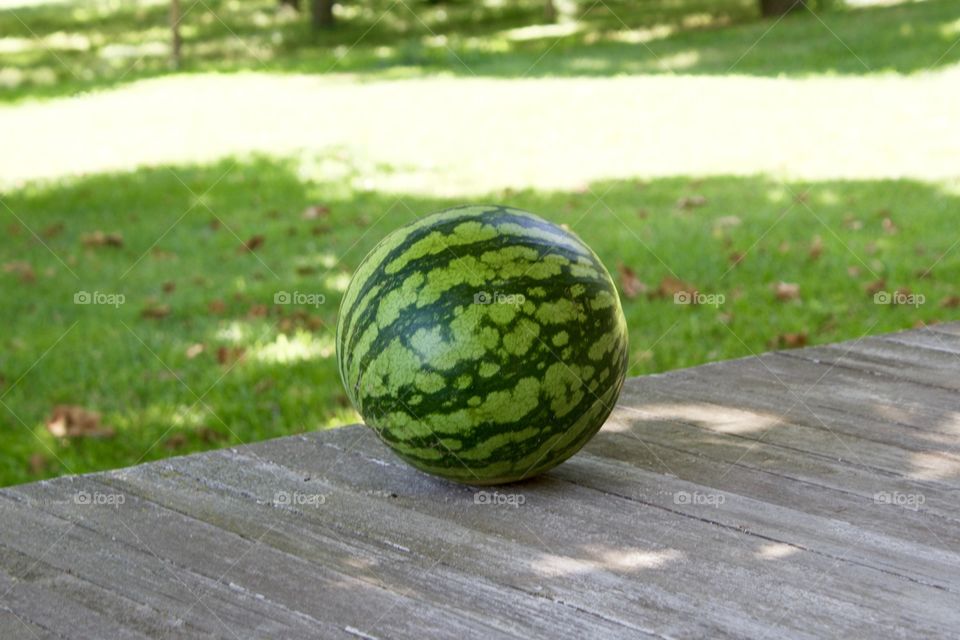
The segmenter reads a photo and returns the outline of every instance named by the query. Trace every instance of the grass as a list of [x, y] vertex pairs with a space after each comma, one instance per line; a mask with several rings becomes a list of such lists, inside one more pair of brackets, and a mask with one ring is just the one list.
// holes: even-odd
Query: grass
[[[355, 421], [340, 389], [333, 352], [333, 331], [340, 294], [353, 268], [382, 235], [415, 217], [460, 201], [365, 190], [361, 171], [336, 180], [304, 177], [302, 159], [247, 157], [205, 165], [173, 166], [29, 185], [4, 195], [8, 224], [0, 245], [1, 283], [8, 296], [0, 315], [5, 330], [0, 365], [0, 396], [4, 405], [0, 485], [127, 464]], [[622, 284], [621, 264], [632, 269], [649, 291], [624, 300], [631, 336], [631, 376], [755, 353], [805, 340], [812, 344], [855, 338], [956, 316], [940, 304], [959, 293], [960, 253], [951, 252], [960, 195], [944, 187], [913, 181], [781, 183], [762, 177], [723, 176], [704, 179], [681, 177], [596, 183], [576, 192], [526, 190], [491, 193], [475, 200], [509, 202], [570, 226], [594, 248]], [[99, 412], [117, 434], [109, 438], [56, 439], [43, 424], [57, 404], [77, 404]], [[655, 291], [671, 276], [726, 300], [718, 306], [681, 305]], [[927, 300], [920, 306], [874, 304], [870, 285], [889, 291], [905, 287]], [[278, 291], [323, 295], [326, 301], [315, 306], [273, 304]], [[73, 303], [80, 291], [125, 297], [119, 306]], [[122, 234], [122, 246], [84, 246], [96, 231]], [[800, 285], [798, 298], [781, 300], [774, 287], [780, 282]], [[310, 205], [328, 206], [330, 212], [308, 220], [300, 214]], [[264, 242], [251, 253], [243, 245], [256, 235]]]
[[[960, 61], [960, 47], [951, 47], [960, 37], [960, 7], [952, 0], [932, 0], [888, 6], [833, 10], [816, 15], [807, 10], [776, 23], [759, 19], [755, 0], [694, 0], [639, 2], [569, 3], [559, 26], [541, 25], [541, 0], [500, 3], [387, 1], [342, 4], [338, 29], [316, 35], [309, 30], [306, 17], [277, 10], [274, 0], [184, 2], [185, 70], [190, 72], [251, 70], [308, 73], [345, 72], [382, 77], [406, 77], [438, 73], [468, 76], [605, 76], [646, 73], [782, 75], [859, 74], [874, 72], [909, 73], [943, 67]], [[0, 10], [0, 101], [70, 94], [169, 73], [166, 4], [155, 0], [119, 3], [114, 0], [84, 0], [68, 4], [45, 4]]]
[[[303, 17], [277, 12], [272, 0], [185, 2], [186, 74], [121, 88], [135, 79], [167, 74], [164, 1], [86, 0], [0, 9], [0, 101], [0, 125], [13, 152], [0, 161], [0, 282], [6, 304], [0, 307], [0, 486], [69, 473], [86, 472], [353, 422], [334, 364], [333, 333], [340, 296], [356, 264], [383, 235], [417, 216], [465, 201], [509, 203], [569, 226], [593, 246], [621, 286], [631, 337], [631, 375], [641, 375], [779, 348], [839, 341], [958, 317], [960, 266], [955, 220], [960, 198], [949, 127], [960, 47], [960, 7], [948, 0], [793, 15], [778, 23], [758, 20], [754, 0], [569, 4], [558, 28], [539, 25], [540, 1], [429, 3], [343, 3], [337, 31], [311, 35]], [[99, 411], [114, 435], [65, 439], [52, 436], [44, 424], [59, 404]], [[676, 305], [671, 291], [694, 288], [718, 304]], [[919, 304], [875, 304], [874, 293], [897, 291]], [[307, 293], [316, 304], [276, 304], [280, 292]], [[110, 88], [101, 95], [43, 102], [47, 98]], [[270, 71], [216, 78], [199, 72]], [[113, 304], [77, 304], [85, 294]], [[350, 72], [321, 80], [309, 76], [329, 71]]]

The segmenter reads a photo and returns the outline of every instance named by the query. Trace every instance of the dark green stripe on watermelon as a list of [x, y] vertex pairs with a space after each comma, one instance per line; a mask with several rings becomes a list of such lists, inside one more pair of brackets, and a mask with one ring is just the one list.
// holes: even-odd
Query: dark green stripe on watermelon
[[[597, 258], [577, 237], [530, 214], [505, 207], [462, 207], [428, 216], [389, 235], [363, 261], [347, 289], [338, 321], [337, 342], [338, 365], [349, 397], [364, 419], [401, 457], [420, 469], [459, 481], [481, 484], [516, 480], [543, 472], [576, 452], [600, 427], [616, 401], [626, 372], [627, 333], [613, 281]], [[522, 296], [522, 302], [479, 304], [476, 295]]]

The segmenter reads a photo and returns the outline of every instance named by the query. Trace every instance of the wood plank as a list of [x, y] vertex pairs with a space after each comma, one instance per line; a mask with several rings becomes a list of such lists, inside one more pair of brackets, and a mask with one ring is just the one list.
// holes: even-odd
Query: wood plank
[[[960, 360], [960, 322], [919, 330], [717, 364], [631, 380], [605, 428], [576, 456], [539, 480], [482, 490], [427, 477], [402, 463], [365, 427], [355, 426], [90, 475], [0, 489], [0, 638], [449, 638], [666, 638], [953, 637], [960, 626]], [[878, 503], [877, 495], [921, 497], [915, 508]], [[114, 506], [77, 503], [80, 493], [124, 498]], [[478, 503], [495, 492], [515, 503]]]
[[[637, 498], [699, 518], [707, 518], [729, 527], [743, 528], [769, 538], [885, 570], [952, 590], [960, 567], [960, 532], [954, 521], [935, 518], [927, 513], [886, 504], [877, 504], [873, 498], [829, 489], [745, 464], [725, 465], [707, 456], [688, 453], [646, 442], [652, 456], [636, 456], [638, 441], [622, 434], [601, 432], [576, 463], [589, 466], [597, 474], [616, 480], [617, 474], [634, 478], [619, 465], [635, 466], [643, 474], [656, 474], [661, 463], [668, 463], [677, 479], [691, 485], [679, 488], [667, 487], [637, 494]], [[676, 503], [680, 490], [692, 494], [695, 490], [724, 496], [723, 508]], [[565, 466], [554, 472], [565, 478]], [[649, 485], [640, 482], [638, 491]]]
[[955, 323], [951, 325], [932, 325], [923, 329], [888, 335], [881, 337], [886, 340], [910, 346], [921, 350], [939, 352], [944, 354], [960, 356], [960, 323]]
[[[17, 508], [0, 495], [0, 518], [11, 524], [4, 528], [10, 535], [4, 539], [4, 547], [39, 560], [47, 572], [79, 576], [98, 589], [110, 606], [121, 607], [123, 599], [132, 600], [137, 607], [148, 607], [163, 612], [163, 619], [154, 628], [150, 615], [132, 615], [128, 617], [151, 638], [170, 632], [182, 632], [184, 638], [205, 635], [213, 637], [233, 637], [238, 630], [246, 629], [256, 637], [290, 637], [326, 629], [323, 621], [304, 618], [300, 624], [288, 629], [276, 624], [274, 608], [254, 597], [237, 593], [214, 577], [204, 576], [188, 568], [171, 566], [146, 549], [136, 549], [113, 535], [126, 530], [117, 514], [100, 513], [100, 517], [109, 516], [112, 520], [111, 531], [105, 535], [94, 534], [82, 524], [75, 525], [46, 511], [36, 502], [30, 502], [28, 508]], [[189, 531], [159, 519], [152, 523], [153, 529], [167, 534], [173, 543], [183, 544], [183, 540], [191, 540]], [[42, 623], [42, 610], [13, 608], [17, 614], [36, 623]], [[57, 554], [45, 553], [53, 543], [57, 543]], [[188, 547], [201, 554], [203, 549], [192, 542]], [[93, 481], [85, 477], [83, 486], [94, 488]], [[71, 516], [81, 523], [85, 516], [75, 513]], [[196, 603], [199, 594], [204, 594], [203, 604]], [[107, 506], [88, 511], [108, 511]], [[53, 533], [69, 531], [61, 538]], [[108, 637], [94, 634], [84, 637]], [[59, 482], [46, 483], [55, 487]], [[91, 615], [101, 615], [94, 610]]]
[[787, 352], [782, 355], [805, 359], [815, 363], [838, 367], [852, 368], [887, 378], [952, 391], [960, 391], [960, 356], [940, 350], [922, 349], [893, 340], [877, 337], [839, 345], [828, 345]]
[[[215, 484], [195, 474], [197, 469], [168, 468], [162, 479], [151, 473], [138, 473], [109, 478], [111, 485], [128, 493], [145, 497], [202, 520], [216, 519], [218, 526], [230, 531], [241, 530], [264, 519], [264, 509], [271, 510], [271, 522], [276, 526], [260, 541], [297, 556], [349, 573], [376, 588], [399, 591], [418, 601], [441, 603], [455, 611], [470, 603], [470, 610], [456, 615], [486, 619], [493, 615], [504, 630], [525, 637], [553, 624], [562, 628], [558, 636], [575, 638], [600, 630], [611, 633], [629, 632], [637, 637], [643, 637], [643, 633], [597, 616], [587, 617], [584, 612], [544, 598], [520, 599], [517, 591], [506, 591], [475, 573], [466, 573], [450, 568], [443, 557], [422, 557], [423, 564], [416, 564], [409, 548], [389, 539], [364, 535], [354, 530], [363, 520], [363, 512], [378, 503], [363, 504], [357, 516], [330, 518], [332, 500], [363, 500], [346, 494], [337, 486], [322, 486], [324, 504], [297, 508], [276, 504], [275, 491], [314, 492], [319, 489], [313, 479], [308, 486], [300, 476], [288, 477], [286, 482], [278, 481], [275, 476], [291, 476], [290, 470], [274, 468], [269, 487], [254, 485], [263, 479], [263, 474], [245, 473], [250, 485], [236, 485], [219, 475]], [[303, 517], [323, 514], [306, 526]], [[255, 492], [258, 497], [252, 502], [246, 497]], [[434, 521], [431, 526], [451, 526]], [[225, 463], [232, 465], [237, 461], [230, 459]]]
[[[147, 636], [127, 628], [101, 613], [91, 609], [71, 598], [65, 597], [33, 581], [11, 576], [4, 572], [0, 572], [0, 593], [4, 594], [4, 606], [32, 628], [41, 627], [47, 635], [59, 635], [65, 637], [108, 637], [120, 640], [146, 640]], [[20, 629], [13, 637], [24, 637], [24, 629]], [[51, 580], [70, 579], [59, 575]]]
[[[960, 456], [943, 447], [943, 442], [956, 443], [960, 434], [952, 433], [943, 416], [957, 407], [955, 399], [949, 404], [944, 396], [929, 404], [943, 403], [943, 408], [925, 408], [923, 418], [913, 421], [913, 409], [897, 412], [897, 421], [887, 416], [887, 406], [894, 410], [912, 402], [924, 404], [916, 389], [904, 390], [899, 382], [874, 392], [856, 375], [796, 358], [764, 355], [762, 363], [755, 360], [730, 362], [730, 370], [712, 370], [708, 367], [630, 381], [622, 397], [621, 407], [648, 419], [666, 417], [687, 422], [737, 439], [762, 441], [767, 444], [809, 453], [813, 457], [853, 467], [881, 483], [890, 478], [921, 482], [931, 492], [951, 492], [960, 486]], [[940, 427], [931, 437], [927, 426], [933, 421]], [[725, 418], [725, 413], [740, 412], [743, 419]], [[647, 400], [658, 395], [666, 401], [652, 404]], [[957, 502], [951, 498], [942, 502], [948, 509]], [[908, 418], [916, 429], [902, 428]]]
[[8, 605], [0, 603], [0, 638], [9, 639], [14, 639], [23, 638], [35, 640], [43, 640], [57, 638], [57, 635], [30, 622], [25, 621], [11, 610]]
[[[212, 630], [222, 636], [247, 630], [262, 638], [321, 633], [326, 637], [346, 637], [344, 630], [379, 617], [379, 613], [412, 602], [402, 595], [379, 589], [367, 589], [361, 603], [353, 593], [364, 586], [356, 579], [259, 543], [261, 537], [268, 533], [272, 524], [267, 517], [250, 530], [236, 535], [205, 523], [128, 496], [123, 507], [91, 507], [84, 510], [81, 525], [73, 529], [79, 544], [111, 546], [110, 559], [85, 567], [84, 575], [95, 577], [102, 588], [110, 588], [111, 580], [121, 565], [159, 567], [162, 581], [169, 583], [181, 599], [174, 611], [212, 616], [219, 627]], [[31, 485], [51, 492], [33, 494], [35, 510], [65, 518], [77, 513], [72, 504], [58, 500], [55, 488]], [[393, 625], [398, 634], [412, 638], [437, 611], [427, 603], [422, 603], [420, 621], [399, 620]], [[445, 627], [458, 632], [504, 637], [482, 623], [465, 624], [453, 619]], [[78, 490], [104, 494], [112, 490], [90, 478], [81, 478], [76, 484]], [[230, 610], [259, 604], [259, 613]], [[270, 593], [277, 600], [268, 600], [262, 593]], [[184, 539], [192, 540], [190, 545], [182, 545]]]
[[[776, 579], [755, 560], [756, 541], [731, 544], [730, 538], [745, 536], [742, 532], [717, 528], [709, 523], [611, 495], [549, 484], [520, 485], [528, 497], [520, 518], [506, 510], [487, 511], [450, 499], [450, 485], [429, 479], [398, 464], [382, 465], [383, 457], [390, 457], [372, 435], [364, 437], [349, 454], [351, 462], [338, 465], [324, 452], [279, 441], [266, 450], [258, 450], [258, 456], [295, 468], [299, 473], [330, 474], [331, 465], [336, 468], [337, 485], [378, 490], [391, 486], [408, 486], [419, 479], [415, 499], [409, 499], [408, 508], [450, 522], [459, 522], [488, 533], [492, 529], [540, 550], [540, 559], [565, 565], [606, 568], [604, 562], [616, 563], [616, 557], [655, 553], [669, 571], [644, 571], [642, 582], [614, 580], [610, 587], [634, 600], [667, 602], [672, 590], [679, 588], [689, 597], [670, 606], [677, 607], [668, 620], [697, 614], [689, 609], [692, 601], [700, 613], [735, 610], [740, 625], [765, 609], [771, 618], [787, 611], [787, 618], [805, 621], [791, 632], [808, 632], [822, 624], [840, 628], [852, 608], [861, 607], [859, 614], [847, 619], [852, 628], [882, 613], [885, 608], [851, 598], [851, 591], [879, 596], [881, 591], [901, 587], [909, 592], [930, 590], [930, 597], [942, 604], [950, 600], [942, 591], [906, 581], [896, 587], [870, 570], [855, 566], [843, 567], [844, 578], [835, 584], [827, 571], [838, 562], [807, 553], [788, 564], [779, 564]], [[803, 601], [817, 600], [818, 611], [825, 615], [814, 620], [804, 607], [782, 602], [773, 588], [773, 581], [798, 585], [819, 583], [817, 593], [803, 593]], [[751, 584], [757, 589], [746, 602], [731, 603], [729, 594], [736, 584]], [[410, 520], [410, 516], [387, 518], [378, 527], [400, 527], [393, 522]], [[417, 537], [397, 530], [403, 545], [417, 545]], [[382, 467], [376, 479], [364, 465], [366, 459]], [[666, 636], [691, 630], [653, 628]], [[766, 634], [773, 631], [760, 625], [752, 633]], [[534, 564], [527, 572], [542, 577]], [[576, 539], [571, 540], [566, 531], [577, 531]], [[588, 601], [576, 604], [585, 609], [593, 604]], [[323, 438], [324, 448], [330, 448], [330, 438]], [[531, 557], [520, 553], [509, 553], [510, 557]], [[716, 542], [706, 549], [704, 539]], [[640, 483], [638, 478], [626, 476], [629, 481]], [[468, 549], [457, 559], [469, 557]], [[491, 569], [487, 562], [478, 569]], [[597, 588], [584, 584], [588, 592]], [[809, 572], [807, 579], [798, 576]]]

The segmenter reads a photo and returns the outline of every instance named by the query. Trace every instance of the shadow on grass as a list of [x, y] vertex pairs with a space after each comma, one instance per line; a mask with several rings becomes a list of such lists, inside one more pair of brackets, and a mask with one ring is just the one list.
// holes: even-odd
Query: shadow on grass
[[[5, 195], [3, 200], [30, 228], [6, 213], [0, 256], [7, 302], [0, 310], [3, 327], [0, 391], [7, 406], [0, 418], [0, 484], [121, 466], [145, 460], [351, 422], [356, 418], [345, 402], [335, 366], [333, 338], [340, 295], [359, 261], [387, 232], [417, 217], [460, 201], [365, 190], [365, 171], [338, 171], [338, 178], [307, 178], [301, 160], [252, 157], [205, 165], [175, 166], [32, 185]], [[762, 177], [681, 177], [599, 183], [577, 192], [507, 191], [476, 199], [512, 204], [568, 225], [595, 249], [621, 287], [631, 340], [631, 376], [760, 353], [770, 348], [839, 341], [957, 317], [960, 252], [951, 251], [960, 196], [940, 186], [912, 181], [781, 183]], [[75, 404], [99, 411], [118, 434], [112, 439], [57, 441], [42, 426], [56, 404]], [[712, 297], [712, 304], [676, 304], [671, 293], [675, 280]], [[925, 296], [919, 305], [874, 304], [874, 292], [900, 290]], [[77, 292], [124, 296], [121, 304], [74, 304]], [[277, 304], [280, 292], [300, 293], [297, 304]], [[120, 243], [99, 243], [97, 232], [121, 235]], [[605, 193], [601, 207], [592, 193]]]
[[[754, 1], [685, 0], [678, 3], [600, 3], [553, 27], [540, 24], [542, 4], [531, 0], [495, 8], [480, 8], [472, 3], [415, 3], [411, 7], [381, 3], [360, 7], [346, 5], [338, 29], [320, 34], [310, 32], [305, 17], [277, 11], [273, 1], [261, 0], [240, 5], [223, 0], [191, 8], [184, 18], [185, 71], [253, 70], [310, 73], [347, 72], [379, 77], [404, 77], [437, 73], [504, 77], [599, 76], [660, 73], [778, 75], [855, 74], [886, 71], [908, 73], [944, 67], [959, 62], [960, 8], [950, 0], [831, 11], [818, 16], [806, 10], [778, 22], [758, 19]], [[0, 99], [53, 96], [95, 89], [169, 73], [165, 5], [105, 5], [94, 2], [75, 5], [47, 5], [0, 11], [0, 29], [9, 42], [0, 55]]]

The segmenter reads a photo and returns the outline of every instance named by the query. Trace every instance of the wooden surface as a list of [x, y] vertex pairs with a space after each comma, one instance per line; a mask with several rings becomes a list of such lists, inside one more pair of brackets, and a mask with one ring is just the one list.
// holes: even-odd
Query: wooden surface
[[0, 491], [0, 638], [571, 638], [745, 637], [958, 638], [960, 621], [960, 323], [830, 346], [778, 353], [631, 380], [607, 425], [585, 450], [541, 479], [485, 492], [425, 477], [399, 462], [368, 429], [358, 426], [170, 460], [112, 472], [13, 487]]

